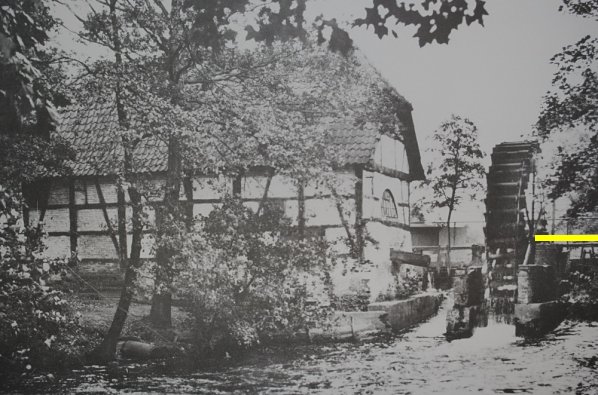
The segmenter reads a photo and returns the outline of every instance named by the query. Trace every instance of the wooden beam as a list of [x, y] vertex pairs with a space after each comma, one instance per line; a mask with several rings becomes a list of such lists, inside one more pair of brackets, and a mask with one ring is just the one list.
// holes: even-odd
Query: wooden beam
[[400, 264], [410, 264], [416, 266], [424, 267], [428, 267], [430, 263], [431, 258], [427, 255], [420, 254], [407, 252], [391, 249], [390, 258], [393, 263]]
[[47, 185], [44, 188], [45, 193], [44, 194], [44, 198], [43, 203], [40, 209], [40, 212], [38, 220], [38, 224], [41, 224], [44, 220], [49, 203], [49, 198], [51, 191], [52, 185], [52, 181], [51, 179], [47, 181]]
[[108, 232], [114, 247], [115, 247], [115, 251], [122, 261], [123, 257], [120, 255], [121, 251], [119, 245], [116, 234], [112, 226], [105, 204], [105, 200], [101, 186], [99, 181], [97, 178], [93, 181], [95, 182], [96, 191], [101, 205], [101, 210], [103, 214], [104, 219], [106, 223]]
[[365, 166], [365, 170], [371, 171], [380, 173], [387, 176], [399, 179], [405, 181], [411, 181], [412, 177], [408, 174], [404, 172], [374, 163], [369, 163]]
[[242, 185], [243, 175], [244, 174], [240, 173], [233, 180], [233, 196], [240, 198], [242, 197]]
[[391, 227], [403, 229], [409, 231], [411, 230], [410, 226], [406, 224], [400, 222], [387, 219], [373, 218], [369, 218], [371, 219], [364, 219], [363, 221], [364, 223], [373, 222], [381, 223], [382, 224]]
[[303, 180], [298, 180], [298, 197], [297, 195], [298, 203], [298, 228], [299, 235], [302, 239], [305, 234], [306, 219], [305, 218], [305, 188]]
[[75, 202], [75, 190], [74, 179], [70, 177], [69, 182], [69, 203], [68, 201], [69, 209], [69, 226], [70, 246], [71, 254], [74, 256], [76, 253], [78, 245], [77, 222], [77, 214]]
[[188, 177], [184, 177], [182, 183], [186, 201], [185, 202], [185, 221], [186, 225], [189, 229], [192, 227], [194, 218], [193, 211], [193, 205], [194, 207], [193, 198], [193, 185], [191, 177], [186, 176]]

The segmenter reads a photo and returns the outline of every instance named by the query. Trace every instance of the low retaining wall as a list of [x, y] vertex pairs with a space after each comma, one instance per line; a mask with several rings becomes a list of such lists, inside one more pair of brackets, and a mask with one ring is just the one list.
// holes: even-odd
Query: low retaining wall
[[315, 328], [310, 331], [310, 339], [315, 340], [348, 340], [386, 332], [402, 330], [419, 323], [436, 313], [442, 300], [442, 294], [428, 294], [424, 295], [418, 295], [405, 300], [389, 301], [370, 304], [366, 312], [336, 312], [332, 324], [326, 328]]
[[436, 313], [440, 305], [442, 298], [440, 294], [432, 295], [418, 295], [405, 300], [381, 302], [377, 303], [373, 303], [368, 306], [368, 312], [374, 312], [378, 311], [386, 313], [385, 320], [393, 331], [398, 331], [409, 327], [419, 323]]

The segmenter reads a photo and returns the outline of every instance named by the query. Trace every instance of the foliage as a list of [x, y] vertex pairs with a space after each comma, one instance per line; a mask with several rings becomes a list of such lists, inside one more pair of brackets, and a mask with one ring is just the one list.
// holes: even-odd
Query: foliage
[[432, 208], [447, 208], [449, 213], [448, 218], [450, 222], [450, 216], [454, 209], [460, 205], [467, 191], [469, 199], [474, 200], [482, 185], [481, 180], [485, 173], [481, 160], [485, 156], [479, 146], [477, 128], [470, 120], [452, 114], [450, 120], [443, 122], [435, 132], [432, 138], [432, 143], [427, 150], [431, 157], [439, 159], [428, 164], [427, 171], [427, 180], [421, 184], [420, 189], [431, 188], [432, 194], [419, 205], [427, 205]]
[[[586, 36], [576, 43], [566, 47], [551, 59], [557, 70], [552, 81], [553, 89], [545, 96], [542, 110], [535, 129], [535, 134], [546, 141], [551, 141], [558, 145], [553, 174], [544, 182], [550, 191], [549, 197], [553, 199], [565, 196], [570, 197], [572, 201], [568, 214], [574, 216], [594, 211], [598, 208], [598, 108], [596, 104], [598, 100], [598, 38], [594, 36]], [[568, 1], [564, 1], [564, 6], [570, 13], [598, 20], [598, 4], [597, 0], [587, 1]], [[571, 134], [576, 134], [575, 138], [571, 139]]]
[[402, 276], [395, 274], [393, 277], [394, 282], [389, 285], [385, 293], [381, 293], [377, 298], [377, 301], [387, 301], [407, 299], [412, 296], [422, 292], [422, 275], [413, 270], [409, 270]]
[[450, 34], [465, 22], [468, 26], [476, 21], [483, 26], [483, 18], [487, 13], [484, 7], [485, 1], [481, 0], [475, 0], [474, 5], [470, 10], [468, 1], [462, 0], [441, 1], [433, 0], [423, 0], [418, 4], [412, 3], [408, 4], [391, 0], [373, 0], [372, 8], [365, 8], [366, 14], [365, 18], [360, 18], [355, 21], [356, 25], [372, 26], [376, 35], [381, 39], [391, 33], [394, 37], [398, 37], [398, 32], [387, 27], [392, 23], [408, 26], [413, 25], [418, 28], [414, 36], [418, 38], [419, 45], [423, 46], [436, 41], [441, 44], [448, 43]]
[[19, 190], [21, 183], [29, 183], [49, 174], [69, 174], [69, 169], [64, 161], [71, 158], [75, 155], [68, 143], [60, 139], [48, 140], [34, 136], [27, 135], [13, 136], [4, 136], [0, 135], [0, 182], [4, 187], [13, 190]]
[[481, 180], [485, 173], [485, 169], [481, 162], [484, 155], [479, 146], [477, 128], [470, 120], [452, 114], [450, 120], [443, 122], [433, 135], [433, 144], [428, 150], [434, 157], [439, 159], [429, 164], [427, 171], [428, 180], [426, 184], [431, 186], [434, 200], [429, 203], [433, 207], [453, 209], [459, 205], [464, 197], [463, 192], [468, 192], [470, 198], [475, 200], [476, 194], [482, 186]]
[[367, 308], [370, 302], [371, 293], [369, 287], [363, 283], [358, 284], [360, 285], [351, 284], [347, 293], [333, 298], [333, 305], [336, 311], [367, 311]]
[[571, 272], [567, 281], [570, 290], [563, 296], [563, 299], [571, 304], [570, 313], [575, 319], [582, 319], [590, 321], [595, 321], [598, 317], [598, 277], [594, 274], [585, 274], [578, 271]]
[[171, 247], [177, 246], [178, 254], [173, 265], [181, 269], [176, 281], [177, 288], [184, 301], [183, 307], [193, 316], [195, 338], [199, 347], [210, 349], [223, 345], [236, 346], [248, 346], [270, 337], [291, 336], [304, 331], [311, 325], [327, 316], [327, 308], [317, 307], [313, 299], [314, 286], [325, 281], [326, 265], [326, 243], [319, 238], [303, 239], [293, 234], [290, 220], [284, 217], [283, 211], [274, 207], [267, 208], [259, 216], [236, 199], [228, 196], [221, 207], [213, 210], [192, 233], [181, 232], [180, 237], [170, 238]]
[[450, 224], [453, 212], [461, 203], [465, 196], [474, 201], [482, 187], [482, 181], [485, 171], [482, 161], [484, 154], [479, 145], [477, 127], [468, 119], [453, 114], [448, 121], [443, 122], [433, 135], [431, 147], [427, 150], [435, 160], [428, 165], [427, 178], [418, 188], [424, 191], [431, 187], [431, 194], [426, 194], [426, 198], [419, 203], [420, 206], [426, 205], [432, 208], [447, 208], [448, 212], [446, 219], [448, 234], [449, 252], [451, 239]]
[[54, 109], [51, 76], [56, 76], [56, 70], [52, 71], [49, 62], [55, 53], [42, 47], [49, 39], [48, 32], [55, 27], [56, 23], [45, 0], [2, 0], [0, 4], [0, 105], [4, 108], [0, 117], [0, 133], [12, 135], [19, 133], [26, 127], [38, 127], [38, 134], [43, 134], [56, 124], [58, 118]]
[[52, 286], [52, 281], [64, 274], [67, 262], [60, 260], [53, 260], [42, 257], [43, 249], [41, 228], [25, 228], [20, 223], [20, 200], [5, 190], [0, 189], [0, 351], [0, 365], [6, 373], [41, 367], [55, 367], [75, 357], [81, 345], [79, 338], [81, 334], [76, 319], [70, 312], [61, 292]]

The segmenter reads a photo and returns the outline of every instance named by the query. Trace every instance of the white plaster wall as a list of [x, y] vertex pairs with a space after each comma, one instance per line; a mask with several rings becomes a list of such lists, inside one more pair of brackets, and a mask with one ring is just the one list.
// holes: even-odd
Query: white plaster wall
[[[309, 226], [341, 226], [342, 223], [336, 203], [335, 199], [331, 197], [323, 199], [317, 199], [317, 198], [305, 200], [305, 212], [306, 224]], [[352, 198], [344, 198], [342, 201], [342, 210], [346, 221], [350, 224], [355, 224], [355, 200]]]
[[404, 144], [397, 140], [391, 138], [383, 134], [376, 146], [374, 153], [374, 163], [382, 166], [401, 171], [405, 173], [409, 174], [409, 170], [408, 161]]
[[67, 258], [71, 256], [70, 249], [70, 236], [48, 236], [44, 241], [46, 248], [44, 255], [49, 258]]
[[[279, 175], [272, 176], [272, 178], [268, 192], [268, 196], [274, 198], [297, 198], [297, 194], [298, 194], [296, 182], [291, 178]], [[267, 177], [262, 175], [250, 175], [243, 178], [241, 194], [243, 198], [259, 199], [263, 197], [264, 192], [267, 182]]]
[[[100, 200], [97, 191], [95, 180], [91, 179], [77, 179], [74, 184], [75, 190], [75, 204], [81, 205], [86, 203], [91, 204], [95, 204], [100, 203]], [[117, 194], [117, 184], [106, 178], [101, 178], [99, 181], [101, 190], [106, 203], [115, 203], [118, 201]], [[64, 203], [68, 203], [68, 194], [67, 199]], [[85, 200], [87, 195], [87, 201]]]
[[194, 217], [201, 215], [202, 216], [208, 216], [211, 211], [216, 207], [220, 207], [220, 204], [214, 203], [195, 203], [193, 206], [193, 213]]
[[[107, 231], [108, 229], [103, 213], [101, 209], [77, 209], [77, 225], [78, 231]], [[106, 210], [112, 227], [115, 232], [117, 232], [117, 227], [118, 215], [117, 208], [107, 208]]]
[[68, 208], [64, 208], [60, 209], [47, 209], [44, 219], [44, 230], [47, 232], [68, 232], [70, 228], [69, 212]]
[[77, 250], [79, 259], [118, 259], [118, 255], [112, 242], [110, 236], [98, 235], [80, 235], [78, 239]]
[[[153, 235], [149, 234], [143, 234], [141, 241], [141, 252], [140, 257], [143, 259], [154, 258], [155, 254], [154, 248], [155, 246], [155, 240]], [[132, 241], [132, 235], [128, 233], [127, 238], [127, 255], [130, 256]]]
[[227, 192], [232, 192], [231, 186], [232, 184], [225, 179], [214, 177], [196, 177], [192, 180], [193, 192], [193, 199], [219, 199]]
[[389, 226], [375, 222], [369, 222], [366, 227], [369, 235], [377, 241], [379, 245], [367, 244], [364, 250], [365, 259], [373, 263], [369, 275], [370, 283], [370, 289], [372, 293], [372, 302], [381, 293], [385, 292], [394, 280], [391, 274], [392, 264], [390, 258], [390, 250], [392, 249], [411, 252], [412, 250], [410, 233], [406, 230], [397, 227]]

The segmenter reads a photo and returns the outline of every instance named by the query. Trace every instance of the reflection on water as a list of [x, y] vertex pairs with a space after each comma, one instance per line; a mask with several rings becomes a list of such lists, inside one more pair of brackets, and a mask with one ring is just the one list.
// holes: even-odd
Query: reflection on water
[[40, 391], [89, 392], [115, 393], [123, 391], [138, 392], [228, 393], [349, 393], [427, 394], [434, 393], [451, 394], [476, 393], [591, 394], [598, 393], [598, 378], [595, 361], [598, 354], [598, 327], [590, 324], [565, 323], [541, 341], [527, 342], [515, 337], [513, 325], [491, 323], [485, 328], [477, 328], [472, 338], [448, 342], [444, 339], [446, 302], [439, 314], [427, 322], [399, 336], [372, 341], [321, 346], [303, 346], [290, 349], [262, 350], [221, 366], [201, 369], [160, 363], [145, 365], [134, 364], [109, 367], [90, 367], [62, 378], [53, 384], [35, 388]]

